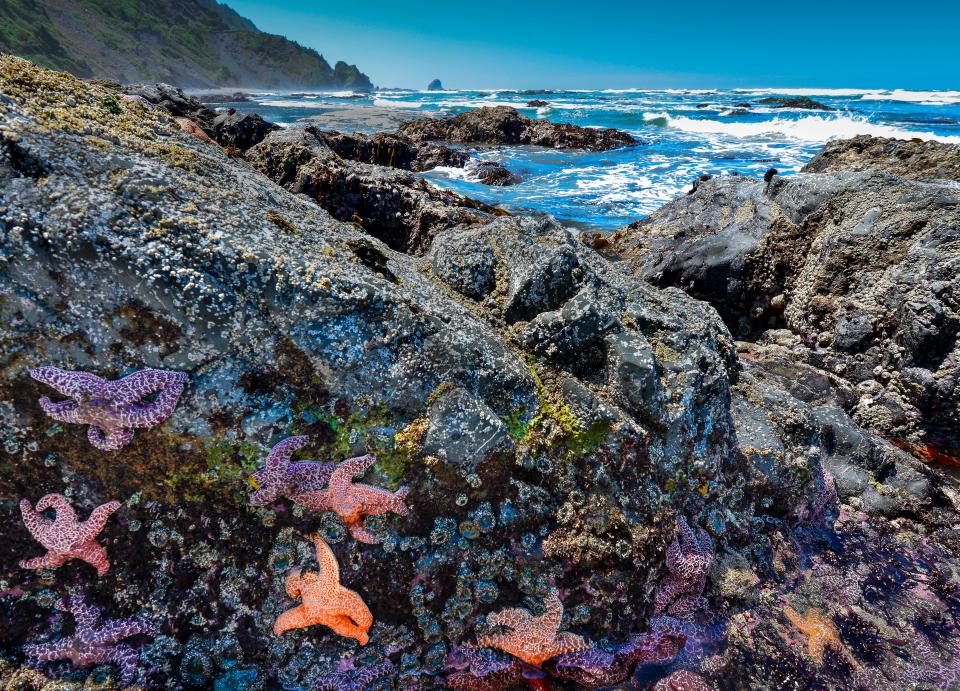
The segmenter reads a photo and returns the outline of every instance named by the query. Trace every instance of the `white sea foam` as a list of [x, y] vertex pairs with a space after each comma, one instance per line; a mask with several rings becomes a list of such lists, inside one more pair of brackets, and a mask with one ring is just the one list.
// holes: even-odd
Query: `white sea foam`
[[330, 108], [332, 104], [311, 100], [295, 100], [274, 99], [270, 100], [259, 101], [261, 105], [282, 108]]
[[882, 93], [884, 90], [874, 89], [828, 88], [739, 88], [732, 91], [739, 93], [760, 94], [771, 94], [800, 97], [805, 96], [845, 97], [862, 96], [873, 94]]
[[921, 91], [893, 90], [895, 91], [877, 94], [864, 95], [861, 100], [888, 101], [894, 101], [916, 103], [923, 105], [934, 106], [955, 105], [960, 104], [960, 91]]
[[375, 97], [373, 100], [373, 106], [402, 109], [417, 109], [424, 105], [423, 103], [386, 99]]
[[[708, 119], [698, 119], [666, 116], [665, 124], [671, 128], [695, 134], [718, 135], [743, 139], [769, 137], [777, 137], [812, 142], [819, 142], [837, 138], [849, 138], [859, 135], [869, 135], [902, 139], [918, 138], [960, 144], [960, 136], [944, 136], [931, 132], [907, 130], [896, 126], [872, 123], [863, 118], [843, 114], [835, 116], [807, 116], [795, 120], [778, 118], [764, 122], [727, 122]], [[667, 114], [661, 113], [649, 113], [644, 116], [650, 123], [660, 120]]]

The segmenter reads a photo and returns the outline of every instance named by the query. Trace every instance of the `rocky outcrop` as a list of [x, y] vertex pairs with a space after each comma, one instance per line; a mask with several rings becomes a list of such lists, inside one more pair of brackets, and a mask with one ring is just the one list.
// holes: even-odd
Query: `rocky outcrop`
[[862, 135], [849, 139], [831, 141], [803, 167], [803, 172], [820, 173], [843, 171], [870, 171], [885, 172], [904, 178], [921, 180], [928, 179], [946, 179], [960, 181], [960, 147], [931, 140], [902, 140]]
[[813, 100], [808, 97], [766, 97], [759, 99], [759, 103], [770, 106], [774, 108], [787, 108], [824, 111], [835, 111], [836, 109], [832, 107]]
[[409, 172], [375, 165], [348, 161], [337, 155], [325, 142], [322, 132], [309, 127], [276, 131], [246, 153], [254, 168], [292, 192], [306, 195], [339, 220], [355, 223], [394, 249], [417, 254], [427, 250], [433, 237], [443, 230], [457, 226], [483, 223], [493, 216], [504, 212], [449, 191], [441, 190]]
[[529, 145], [566, 149], [585, 149], [597, 151], [603, 151], [639, 144], [637, 140], [627, 133], [612, 129], [595, 129], [528, 118], [509, 106], [496, 106], [472, 110], [448, 119], [427, 118], [404, 123], [396, 132], [414, 142], [439, 141], [456, 144]]
[[433, 79], [427, 87], [427, 90], [432, 91], [440, 91], [444, 89], [442, 82], [438, 79]]
[[182, 89], [163, 83], [154, 84], [128, 84], [119, 88], [126, 100], [136, 100], [159, 107], [176, 117], [188, 118], [208, 136], [221, 145], [243, 152], [260, 142], [271, 132], [277, 130], [279, 126], [268, 122], [256, 113], [239, 113], [232, 108], [219, 113], [207, 107], [198, 99], [185, 93]]
[[920, 182], [884, 174], [840, 172], [773, 177], [767, 182], [735, 176], [702, 182], [692, 194], [675, 200], [654, 214], [618, 233], [613, 239], [616, 253], [625, 258], [634, 272], [659, 286], [677, 285], [715, 305], [738, 336], [757, 335], [765, 329], [786, 326], [805, 343], [795, 358], [839, 375], [859, 387], [860, 395], [848, 408], [858, 422], [894, 438], [957, 447], [960, 442], [960, 410], [957, 406], [960, 377], [957, 246], [960, 218], [960, 188], [952, 182]]
[[[793, 332], [771, 329], [761, 342], [736, 344], [716, 309], [674, 287], [660, 288], [597, 253], [579, 234], [546, 218], [506, 217], [450, 203], [450, 226], [422, 235], [417, 224], [439, 208], [429, 189], [397, 183], [407, 171], [345, 160], [309, 130], [274, 131], [242, 159], [187, 132], [164, 109], [115, 98], [116, 92], [0, 55], [0, 526], [11, 559], [0, 561], [0, 682], [12, 688], [43, 687], [55, 676], [90, 686], [114, 671], [27, 662], [23, 645], [48, 642], [85, 665], [53, 610], [63, 594], [85, 591], [106, 619], [150, 614], [157, 635], [119, 651], [150, 688], [329, 688], [378, 682], [402, 688], [503, 688], [513, 683], [649, 686], [663, 680], [746, 688], [909, 688], [916, 678], [949, 689], [951, 661], [932, 646], [950, 639], [960, 608], [956, 596], [956, 480], [902, 454], [846, 411], [870, 393], [803, 354], [815, 351]], [[171, 417], [112, 452], [93, 451], [80, 425], [47, 419], [29, 369], [50, 363], [114, 379], [143, 367], [181, 371], [188, 379]], [[256, 507], [248, 500], [270, 447], [293, 436], [305, 457], [324, 463], [362, 455], [370, 491], [407, 502], [377, 517], [309, 510], [279, 498]], [[52, 573], [19, 570], [15, 559], [35, 553], [17, 512], [18, 499], [62, 492], [82, 514], [110, 498], [123, 502], [99, 537], [112, 562], [104, 580], [66, 565]], [[330, 545], [322, 569], [363, 600], [368, 641], [362, 649], [319, 624], [273, 636], [276, 619], [305, 595], [295, 574], [315, 574], [310, 534]], [[403, 194], [417, 210], [389, 227], [413, 257], [319, 207], [327, 196], [382, 223]], [[541, 662], [539, 632], [577, 641], [576, 651], [524, 668], [513, 653]], [[517, 622], [517, 612], [528, 613], [504, 653], [467, 645], [507, 639], [493, 621]], [[781, 192], [770, 213], [806, 208], [801, 191]], [[893, 180], [920, 200], [929, 184]], [[360, 520], [377, 545], [352, 540]], [[803, 631], [829, 639], [821, 650], [802, 639]], [[854, 174], [858, 185], [888, 176]]]
[[359, 133], [349, 134], [308, 126], [309, 131], [338, 155], [347, 160], [415, 171], [425, 171], [439, 166], [464, 167], [470, 157], [467, 151], [431, 142], [416, 143], [395, 135], [381, 133], [370, 135]]

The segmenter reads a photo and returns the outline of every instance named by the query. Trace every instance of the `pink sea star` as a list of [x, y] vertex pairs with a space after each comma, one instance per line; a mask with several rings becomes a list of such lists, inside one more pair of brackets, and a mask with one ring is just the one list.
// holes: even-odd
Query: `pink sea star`
[[321, 463], [306, 461], [291, 462], [292, 453], [308, 444], [309, 436], [296, 436], [285, 439], [274, 446], [267, 457], [266, 466], [252, 474], [257, 487], [250, 497], [250, 503], [254, 506], [265, 506], [280, 497], [291, 497], [308, 492], [321, 490], [325, 488], [336, 466], [334, 463]]
[[61, 603], [56, 608], [71, 612], [76, 622], [75, 633], [52, 643], [29, 644], [23, 647], [26, 654], [38, 662], [49, 662], [68, 658], [75, 666], [82, 668], [104, 663], [113, 662], [120, 666], [122, 682], [127, 685], [137, 673], [138, 652], [131, 646], [119, 643], [124, 639], [139, 634], [154, 632], [154, 627], [149, 622], [139, 619], [110, 620], [100, 623], [100, 609], [86, 603], [82, 595], [74, 595], [66, 607]]
[[[59, 494], [47, 494], [39, 500], [35, 509], [26, 498], [19, 503], [25, 525], [33, 537], [48, 550], [46, 555], [19, 562], [22, 568], [33, 569], [58, 567], [70, 559], [80, 559], [94, 566], [100, 576], [106, 574], [110, 564], [105, 548], [96, 541], [97, 535], [101, 532], [110, 516], [121, 506], [120, 502], [112, 501], [97, 507], [86, 521], [79, 523], [74, 509], [65, 497]], [[47, 519], [41, 512], [52, 507], [57, 512], [54, 520]]]
[[378, 515], [391, 512], [404, 516], [410, 511], [405, 504], [408, 488], [403, 487], [396, 492], [362, 483], [353, 482], [354, 477], [362, 474], [376, 462], [376, 458], [370, 455], [348, 459], [337, 465], [330, 478], [328, 488], [296, 495], [292, 498], [295, 502], [317, 511], [333, 511], [338, 515], [357, 541], [375, 545], [378, 539], [362, 525], [362, 518], [367, 515]]
[[[63, 370], [53, 367], [40, 367], [30, 370], [31, 377], [50, 386], [70, 400], [55, 402], [45, 396], [39, 399], [40, 406], [50, 417], [63, 422], [90, 425], [88, 436], [90, 443], [101, 450], [117, 450], [129, 443], [136, 428], [148, 428], [158, 425], [172, 413], [185, 387], [187, 375], [182, 372], [153, 369], [142, 370], [115, 381], [109, 381], [87, 372]], [[144, 402], [147, 397], [158, 392], [156, 400]]]

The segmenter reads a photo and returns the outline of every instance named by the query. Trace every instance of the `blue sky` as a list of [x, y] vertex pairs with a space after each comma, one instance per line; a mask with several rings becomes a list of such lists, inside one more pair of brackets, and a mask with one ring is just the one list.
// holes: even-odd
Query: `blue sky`
[[337, 2], [302, 0], [227, 0], [227, 4], [268, 32], [281, 34], [320, 51], [332, 62], [342, 59], [358, 65], [379, 86], [422, 87], [437, 77], [449, 88], [517, 88], [742, 87], [747, 86], [960, 89], [960, 1], [906, 2], [847, 0], [711, 0], [608, 1], [520, 0], [509, 2], [475, 2], [460, 0], [349, 0]]

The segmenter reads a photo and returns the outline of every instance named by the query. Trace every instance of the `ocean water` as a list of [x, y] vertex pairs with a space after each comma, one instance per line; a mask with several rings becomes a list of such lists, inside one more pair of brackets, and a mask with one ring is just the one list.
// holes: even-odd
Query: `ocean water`
[[[480, 185], [461, 169], [438, 169], [425, 174], [433, 183], [510, 210], [548, 212], [565, 224], [610, 231], [643, 217], [683, 191], [701, 174], [719, 175], [733, 173], [760, 176], [772, 166], [783, 174], [795, 173], [830, 139], [866, 134], [889, 137], [931, 139], [960, 144], [960, 91], [930, 91], [834, 89], [643, 90], [512, 91], [494, 89], [469, 91], [382, 90], [363, 96], [347, 92], [299, 94], [254, 94], [255, 103], [236, 104], [237, 109], [258, 111], [269, 120], [287, 124], [309, 116], [324, 124], [325, 114], [336, 116], [334, 125], [341, 130], [370, 131], [377, 128], [367, 116], [384, 108], [403, 109], [411, 118], [453, 115], [481, 106], [510, 105], [529, 117], [592, 127], [612, 127], [627, 131], [649, 144], [609, 152], [597, 153], [509, 147], [481, 152], [478, 157], [499, 161], [522, 176], [521, 184], [500, 188]], [[834, 112], [774, 108], [758, 103], [766, 96], [805, 96], [838, 109]], [[527, 102], [534, 99], [550, 102], [548, 106], [530, 107]]]

